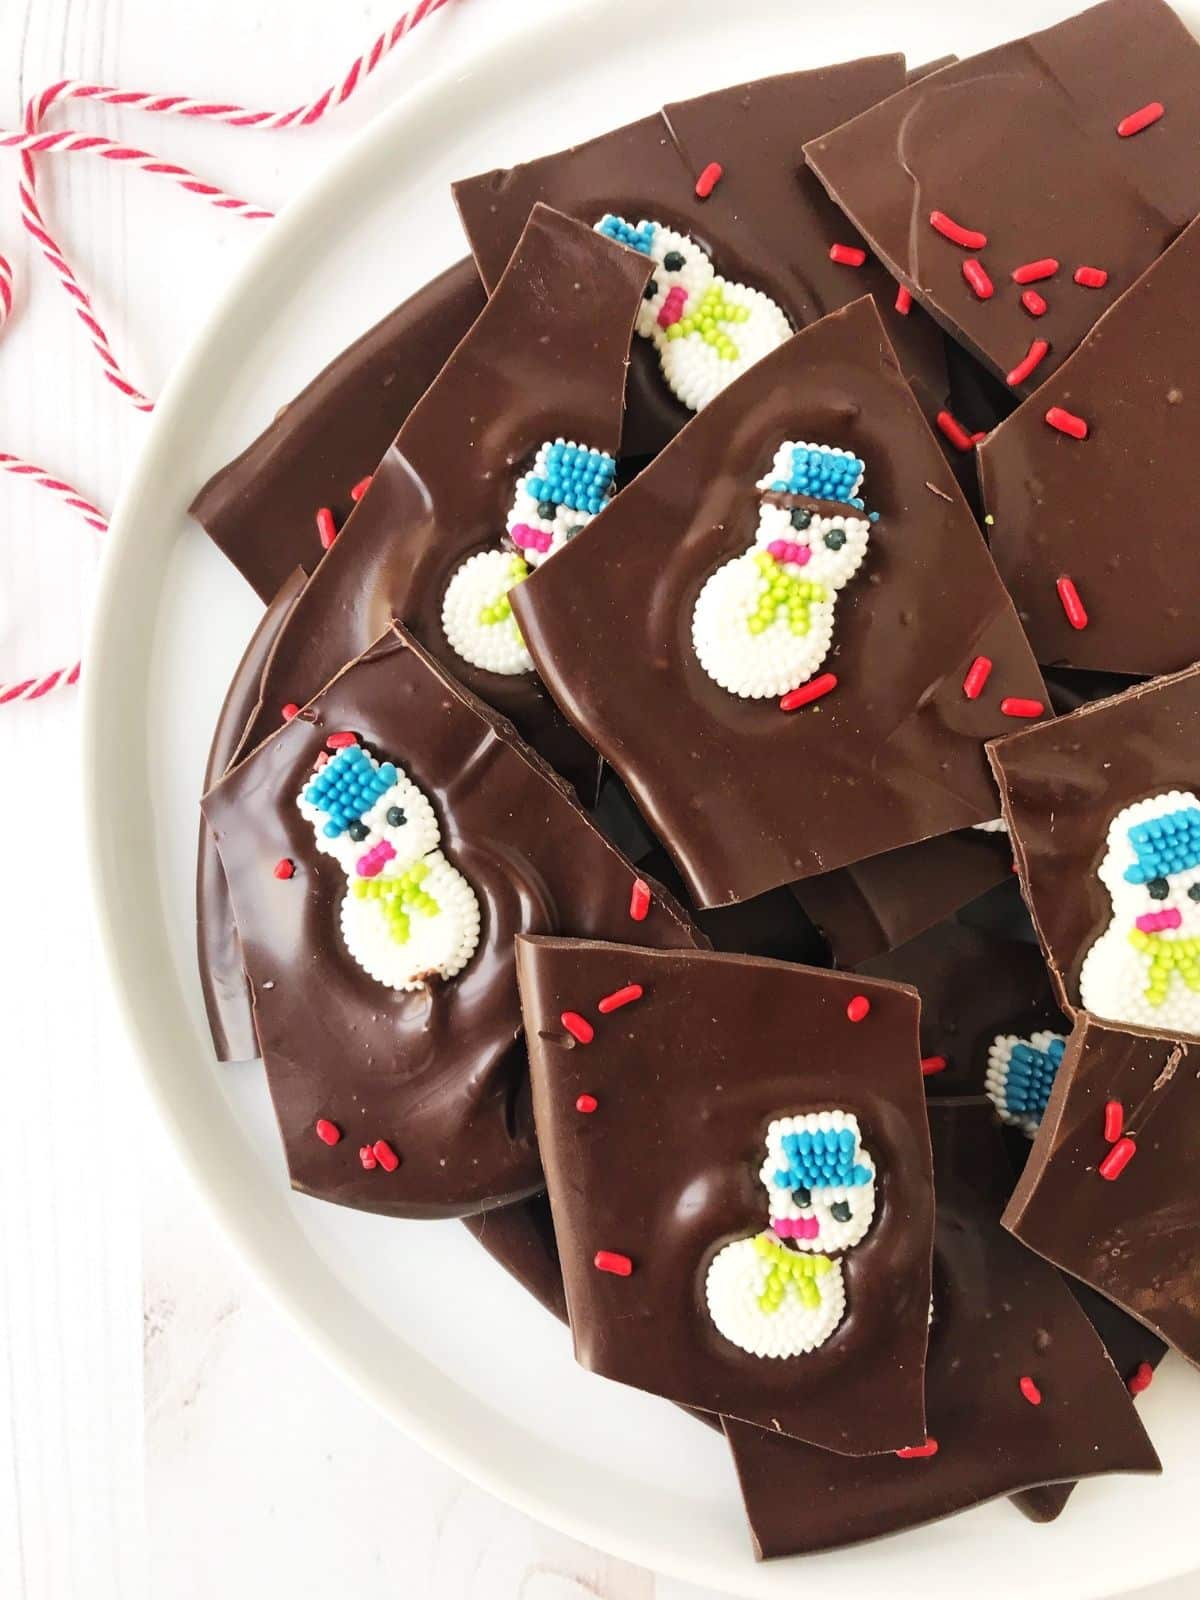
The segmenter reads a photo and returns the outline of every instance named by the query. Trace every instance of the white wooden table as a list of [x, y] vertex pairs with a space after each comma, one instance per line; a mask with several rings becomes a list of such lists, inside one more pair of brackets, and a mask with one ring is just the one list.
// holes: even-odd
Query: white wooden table
[[[435, 1600], [703, 1600], [701, 1592], [609, 1559], [552, 1533], [462, 1482], [386, 1424], [319, 1362], [257, 1289], [215, 1231], [155, 1128], [106, 997], [81, 891], [75, 697], [0, 712], [0, 886], [0, 1596], [5, 1600], [133, 1600], [148, 1587], [175, 1600], [335, 1597], [361, 1592]], [[24, 96], [63, 76], [278, 108], [307, 98], [391, 19], [399, 0], [0, 0], [0, 123], [15, 127]], [[154, 394], [258, 226], [219, 216], [152, 181], [82, 157], [42, 163], [44, 199], [136, 378]], [[9, 158], [0, 192], [0, 245], [19, 271], [19, 312], [0, 342], [0, 446], [62, 472], [98, 503], [110, 507], [144, 424], [104, 382], [61, 295], [27, 244], [15, 211], [17, 162]], [[275, 209], [372, 113], [449, 51], [483, 48], [517, 13], [513, 0], [459, 0], [408, 40], [375, 84], [323, 126], [303, 134], [257, 135], [73, 108], [53, 125], [119, 133]], [[26, 488], [0, 482], [0, 676], [69, 660], [79, 638], [96, 559], [88, 534]], [[563, 10], [563, 0], [521, 0], [521, 12]]]

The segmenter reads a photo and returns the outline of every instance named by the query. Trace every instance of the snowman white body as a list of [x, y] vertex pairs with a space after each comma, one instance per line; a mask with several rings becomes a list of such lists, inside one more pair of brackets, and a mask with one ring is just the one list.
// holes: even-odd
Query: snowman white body
[[655, 264], [635, 326], [638, 334], [654, 343], [667, 385], [686, 407], [698, 411], [721, 390], [791, 336], [792, 329], [780, 307], [763, 292], [717, 275], [710, 257], [694, 239], [653, 221], [641, 220], [635, 225], [608, 213], [595, 226], [597, 231], [646, 256]]
[[811, 1352], [826, 1342], [843, 1320], [847, 1301], [840, 1254], [860, 1242], [870, 1225], [875, 1208], [875, 1167], [862, 1145], [855, 1116], [838, 1110], [772, 1120], [767, 1132], [767, 1156], [759, 1175], [769, 1195], [770, 1230], [726, 1244], [714, 1257], [705, 1276], [705, 1296], [712, 1321], [723, 1337], [755, 1357], [784, 1359]]
[[340, 926], [349, 953], [368, 974], [391, 989], [407, 991], [423, 988], [434, 975], [448, 980], [464, 968], [477, 947], [480, 931], [479, 905], [472, 887], [441, 851], [438, 823], [431, 804], [419, 787], [392, 763], [380, 763], [359, 745], [343, 748], [305, 784], [296, 800], [300, 810], [313, 827], [319, 850], [335, 858], [347, 876], [347, 888], [340, 907]]
[[1082, 1006], [1097, 1016], [1164, 1032], [1200, 1035], [1200, 801], [1193, 792], [1173, 791], [1136, 802], [1119, 812], [1108, 829], [1105, 856], [1097, 872], [1112, 901], [1112, 919], [1089, 950], [1081, 970], [1079, 987]]

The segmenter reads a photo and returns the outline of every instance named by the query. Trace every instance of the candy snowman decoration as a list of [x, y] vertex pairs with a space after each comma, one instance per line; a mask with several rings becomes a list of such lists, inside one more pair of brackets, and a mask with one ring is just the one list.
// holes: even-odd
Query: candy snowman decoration
[[865, 464], [846, 450], [787, 440], [779, 446], [770, 472], [755, 485], [762, 496], [754, 545], [713, 572], [701, 589], [693, 611], [692, 638], [703, 671], [724, 689], [742, 698], [778, 697], [798, 688], [816, 673], [829, 651], [833, 638], [835, 595], [856, 573], [865, 558], [873, 516], [865, 511], [860, 494]]
[[757, 1357], [784, 1358], [808, 1353], [822, 1345], [843, 1321], [846, 1299], [840, 1254], [862, 1241], [874, 1215], [876, 1174], [873, 1159], [862, 1147], [856, 1116], [836, 1110], [775, 1119], [767, 1129], [767, 1157], [758, 1175], [769, 1193], [770, 1230], [727, 1244], [713, 1259], [706, 1276], [705, 1292], [709, 1313], [718, 1331], [733, 1344]]
[[337, 860], [348, 878], [340, 913], [342, 933], [351, 956], [372, 978], [394, 990], [420, 990], [435, 973], [448, 980], [464, 968], [475, 951], [480, 935], [479, 905], [473, 889], [439, 849], [439, 826], [431, 803], [419, 787], [391, 762], [378, 763], [361, 745], [344, 746], [306, 782], [296, 801], [302, 814], [314, 828], [318, 849]]
[[1137, 802], [1119, 811], [1108, 829], [1106, 852], [1097, 874], [1111, 898], [1113, 917], [1088, 952], [1079, 977], [1082, 1007], [1101, 1017], [1167, 1032], [1200, 1034], [1200, 801], [1193, 792], [1170, 791]]
[[531, 570], [560, 549], [596, 516], [613, 492], [616, 464], [612, 455], [559, 439], [542, 443], [531, 468], [518, 480], [507, 520], [504, 546], [471, 555], [453, 574], [443, 600], [442, 623], [446, 639], [459, 656], [484, 670], [510, 676], [533, 671], [533, 664], [513, 616], [507, 592]]
[[1015, 1035], [997, 1035], [989, 1048], [984, 1088], [1001, 1120], [1020, 1129], [1031, 1139], [1037, 1133], [1065, 1051], [1065, 1035], [1041, 1029], [1025, 1039]]
[[694, 239], [653, 221], [640, 220], [635, 226], [610, 212], [595, 225], [596, 231], [648, 257], [655, 264], [636, 323], [636, 333], [654, 342], [667, 385], [686, 407], [697, 411], [760, 358], [786, 341], [792, 331], [781, 308], [763, 292], [718, 276], [710, 258]]

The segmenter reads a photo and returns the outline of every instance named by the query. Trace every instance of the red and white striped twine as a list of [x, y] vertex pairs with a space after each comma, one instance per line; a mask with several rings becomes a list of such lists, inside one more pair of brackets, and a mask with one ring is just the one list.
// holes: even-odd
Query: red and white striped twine
[[[36, 155], [86, 153], [164, 178], [219, 209], [252, 220], [269, 220], [273, 213], [225, 192], [184, 167], [119, 141], [72, 131], [45, 132], [41, 123], [60, 102], [78, 101], [223, 123], [230, 126], [270, 130], [311, 126], [350, 98], [412, 29], [448, 0], [420, 0], [375, 39], [367, 51], [357, 57], [340, 80], [307, 103], [282, 111], [255, 111], [230, 103], [196, 100], [182, 95], [159, 95], [70, 80], [51, 85], [26, 103], [22, 131], [0, 131], [0, 148], [18, 151], [21, 159], [20, 206], [22, 220], [70, 299], [109, 381], [138, 411], [151, 411], [154, 402], [137, 387], [122, 368], [90, 298], [47, 223], [36, 198]], [[23, 477], [69, 504], [100, 533], [108, 526], [103, 515], [65, 482], [14, 456], [0, 453], [0, 468]], [[76, 683], [81, 668], [76, 664], [15, 683], [0, 682], [0, 705], [40, 698], [53, 690]], [[13, 274], [10, 262], [0, 253], [0, 329], [13, 310]]]

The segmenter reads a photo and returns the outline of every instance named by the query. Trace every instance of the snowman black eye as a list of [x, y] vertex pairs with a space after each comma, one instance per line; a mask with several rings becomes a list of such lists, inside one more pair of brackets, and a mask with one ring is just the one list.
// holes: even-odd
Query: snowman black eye
[[350, 839], [356, 843], [361, 842], [368, 836], [370, 829], [360, 821], [353, 821], [347, 827], [347, 833]]
[[537, 507], [538, 515], [547, 520], [553, 520], [557, 512], [557, 504], [550, 500], [544, 500], [539, 502]]
[[807, 1188], [803, 1186], [797, 1186], [791, 1192], [791, 1198], [796, 1205], [801, 1208], [808, 1208], [811, 1204], [811, 1191]]
[[1195, 902], [1200, 902], [1200, 883], [1193, 883], [1187, 891], [1189, 899]]
[[644, 299], [650, 300], [657, 294], [659, 286], [655, 279], [651, 278], [648, 282], [643, 292]]
[[668, 251], [664, 257], [663, 264], [666, 269], [671, 272], [677, 272], [685, 266], [685, 257], [679, 251]]
[[797, 531], [802, 531], [808, 528], [812, 519], [812, 513], [802, 508], [794, 508], [790, 514], [791, 527]]
[[404, 810], [398, 806], [391, 806], [386, 813], [386, 821], [389, 826], [396, 827], [403, 826], [406, 822], [406, 816]]
[[840, 1223], [847, 1223], [851, 1217], [851, 1208], [848, 1201], [842, 1200], [832, 1204], [830, 1209], [832, 1218]]
[[833, 528], [824, 535], [824, 544], [831, 550], [839, 550], [845, 545], [847, 536], [844, 530], [840, 528]]
[[1148, 893], [1153, 900], [1162, 900], [1168, 897], [1169, 891], [1169, 885], [1166, 878], [1159, 877], [1151, 880], [1146, 885]]

